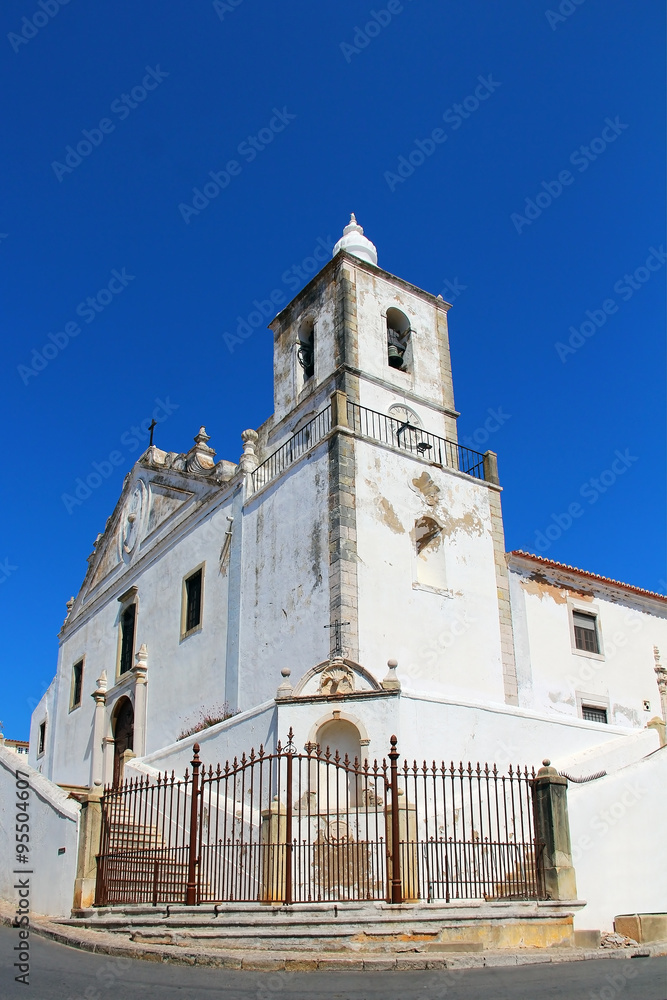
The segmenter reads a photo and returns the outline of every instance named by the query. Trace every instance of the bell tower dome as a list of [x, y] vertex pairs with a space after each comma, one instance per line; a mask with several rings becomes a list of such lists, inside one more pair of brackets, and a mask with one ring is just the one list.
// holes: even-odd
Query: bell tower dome
[[335, 257], [340, 250], [344, 250], [348, 253], [358, 258], [374, 265], [378, 264], [377, 250], [375, 246], [364, 234], [363, 228], [358, 224], [354, 213], [351, 213], [350, 221], [343, 230], [343, 235], [334, 246], [331, 257]]

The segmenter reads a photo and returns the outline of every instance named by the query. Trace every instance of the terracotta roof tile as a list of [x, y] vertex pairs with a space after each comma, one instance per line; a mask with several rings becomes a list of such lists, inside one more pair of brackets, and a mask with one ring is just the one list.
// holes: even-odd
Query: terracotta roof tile
[[510, 555], [531, 560], [540, 564], [580, 575], [590, 579], [621, 588], [628, 591], [662, 601], [667, 603], [667, 596], [616, 580], [609, 578], [565, 564], [558, 562], [521, 550], [513, 550]]

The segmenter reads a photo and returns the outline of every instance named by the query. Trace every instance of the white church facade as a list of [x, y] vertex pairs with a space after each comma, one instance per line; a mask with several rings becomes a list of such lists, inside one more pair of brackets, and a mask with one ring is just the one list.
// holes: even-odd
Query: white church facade
[[[60, 632], [56, 677], [32, 716], [29, 763], [48, 780], [73, 791], [117, 784], [125, 776], [166, 770], [184, 773], [197, 739], [204, 763], [216, 765], [261, 745], [271, 749], [292, 729], [296, 747], [330, 745], [354, 759], [385, 757], [393, 733], [405, 759], [539, 764], [544, 756], [575, 778], [634, 766], [664, 746], [667, 688], [658, 650], [667, 650], [667, 598], [527, 553], [506, 552], [496, 454], [480, 454], [458, 444], [446, 302], [379, 268], [375, 248], [352, 217], [330, 260], [269, 325], [274, 337], [274, 413], [261, 427], [244, 431], [240, 461], [218, 460], [203, 426], [186, 454], [150, 446], [128, 474], [120, 499], [88, 559], [88, 571]], [[178, 739], [202, 715], [226, 718], [195, 734]], [[592, 864], [592, 852], [583, 852], [581, 865]], [[589, 786], [574, 785], [571, 800]], [[634, 896], [623, 908], [642, 908]], [[591, 821], [584, 805], [581, 829]]]

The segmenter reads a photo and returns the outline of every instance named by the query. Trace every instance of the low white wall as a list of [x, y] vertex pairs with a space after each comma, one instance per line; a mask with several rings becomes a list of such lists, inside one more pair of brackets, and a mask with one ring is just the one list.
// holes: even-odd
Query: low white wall
[[[225, 721], [145, 756], [141, 761], [157, 772], [174, 771], [177, 777], [182, 777], [192, 758], [194, 743], [200, 743], [200, 759], [205, 766], [222, 764], [243, 752], [247, 753], [253, 748], [258, 751], [260, 744], [273, 751], [275, 742], [276, 706], [273, 700]], [[125, 777], [133, 777], [145, 771], [131, 762], [125, 767]]]
[[568, 798], [573, 854], [579, 899], [588, 901], [586, 908], [577, 914], [574, 925], [579, 929], [612, 930], [614, 916], [625, 913], [664, 912], [667, 904], [667, 867], [664, 862], [664, 832], [667, 827], [667, 747], [654, 752], [644, 759], [589, 783], [568, 785]]
[[634, 731], [627, 736], [619, 737], [604, 744], [591, 747], [567, 757], [562, 757], [552, 760], [552, 764], [561, 772], [573, 777], [586, 777], [603, 770], [610, 774], [641, 760], [660, 747], [660, 735], [656, 728], [647, 728], [642, 730]]
[[[0, 898], [16, 906], [19, 898], [16, 886], [19, 879], [29, 879], [29, 899], [31, 912], [55, 916], [70, 916], [77, 862], [78, 831], [80, 806], [61, 789], [28, 765], [24, 758], [0, 747]], [[16, 861], [17, 769], [29, 784], [27, 804], [29, 819], [29, 863], [24, 865]], [[66, 850], [59, 854], [61, 848]]]

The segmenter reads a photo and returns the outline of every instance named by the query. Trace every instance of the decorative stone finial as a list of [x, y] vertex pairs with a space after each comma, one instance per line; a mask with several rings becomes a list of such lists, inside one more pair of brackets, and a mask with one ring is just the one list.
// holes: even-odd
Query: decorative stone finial
[[210, 440], [210, 436], [206, 432], [205, 427], [201, 426], [199, 431], [194, 440], [194, 447], [189, 451], [185, 457], [185, 465], [186, 471], [202, 474], [203, 473], [209, 473], [214, 466], [214, 458], [216, 451], [206, 443]]
[[259, 460], [255, 452], [255, 448], [258, 442], [259, 437], [257, 433], [254, 429], [247, 429], [241, 433], [243, 445], [243, 453], [239, 463], [242, 471], [246, 473], [251, 473], [258, 467]]
[[92, 694], [93, 699], [95, 700], [96, 704], [104, 705], [106, 700], [107, 684], [107, 674], [106, 670], [103, 670], [96, 683], [96, 689]]
[[147, 667], [148, 653], [146, 644], [142, 643], [135, 655], [135, 663], [132, 669], [136, 677], [138, 682], [145, 682]]
[[276, 696], [276, 700], [288, 698], [293, 694], [293, 688], [289, 680], [291, 674], [291, 670], [287, 665], [281, 669], [281, 675], [284, 679], [277, 690]]
[[343, 230], [343, 235], [334, 247], [332, 255], [334, 258], [341, 249], [371, 264], [377, 265], [377, 250], [373, 243], [364, 236], [363, 228], [358, 223], [353, 212], [349, 222]]
[[537, 775], [538, 777], [551, 776], [558, 776], [558, 771], [553, 766], [552, 768], [550, 759], [546, 758], [543, 761], [543, 766], [538, 770]]
[[387, 660], [387, 665], [389, 669], [385, 678], [382, 682], [382, 687], [387, 691], [401, 691], [401, 684], [396, 673], [396, 668], [398, 665], [398, 660]]
[[401, 686], [400, 681], [397, 676], [396, 670], [399, 662], [395, 659], [388, 659], [387, 664], [389, 669], [387, 674], [382, 682], [382, 686], [384, 690], [400, 690]]

